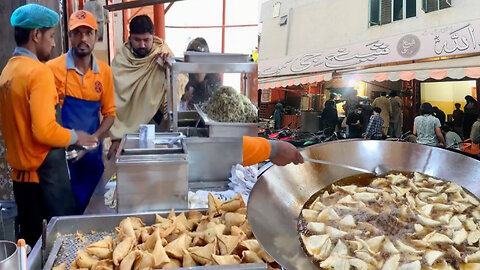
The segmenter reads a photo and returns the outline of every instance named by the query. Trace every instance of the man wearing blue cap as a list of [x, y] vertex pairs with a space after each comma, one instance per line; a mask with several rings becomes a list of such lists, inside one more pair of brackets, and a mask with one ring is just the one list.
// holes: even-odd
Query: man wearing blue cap
[[54, 27], [59, 21], [58, 14], [49, 9], [37, 4], [29, 4], [20, 7], [14, 11], [11, 17], [11, 24], [14, 28], [15, 38], [17, 45], [12, 57], [2, 71], [0, 81], [0, 118], [7, 151], [7, 160], [13, 169], [12, 175], [14, 194], [17, 205], [21, 234], [28, 244], [34, 245], [41, 234], [43, 219], [49, 219], [53, 216], [74, 214], [75, 204], [69, 182], [69, 174], [66, 160], [65, 147], [74, 144], [85, 146], [95, 145], [98, 139], [84, 132], [63, 128], [60, 123], [59, 110], [59, 101], [52, 72], [42, 61], [47, 61], [54, 46]]

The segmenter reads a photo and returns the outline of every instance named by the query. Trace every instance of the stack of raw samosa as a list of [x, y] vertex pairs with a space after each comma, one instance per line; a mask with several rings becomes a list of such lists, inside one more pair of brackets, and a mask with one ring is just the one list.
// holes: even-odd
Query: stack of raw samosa
[[[91, 244], [84, 250], [79, 251], [75, 260], [71, 263], [70, 270], [82, 269], [97, 270], [141, 270], [175, 268], [205, 265], [222, 265], [246, 263], [269, 263], [269, 268], [277, 267], [274, 261], [261, 247], [253, 235], [247, 220], [245, 203], [240, 193], [230, 201], [223, 202], [209, 193], [209, 209], [205, 215], [198, 211], [192, 210], [188, 212], [188, 217], [184, 212], [176, 216], [173, 208], [166, 219], [157, 214], [155, 224], [147, 227], [139, 217], [129, 217], [121, 221], [116, 230], [117, 238], [106, 237], [100, 241]], [[54, 270], [66, 270], [67, 262], [54, 267]]]

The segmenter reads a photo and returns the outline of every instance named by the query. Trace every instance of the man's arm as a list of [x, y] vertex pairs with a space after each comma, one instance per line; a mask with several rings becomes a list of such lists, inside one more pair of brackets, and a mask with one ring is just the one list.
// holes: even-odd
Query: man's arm
[[250, 166], [264, 161], [268, 159], [272, 150], [272, 146], [267, 139], [259, 137], [253, 137], [243, 136], [243, 166]]
[[30, 94], [29, 103], [32, 126], [32, 131], [35, 139], [40, 143], [54, 147], [65, 147], [76, 142], [77, 141], [73, 141], [74, 137], [73, 132], [60, 126], [56, 121], [56, 112], [55, 108], [58, 100], [53, 75], [49, 69], [44, 69], [31, 78], [30, 87]]
[[116, 109], [114, 98], [114, 87], [112, 73], [110, 67], [107, 66], [105, 71], [104, 78], [103, 83], [104, 81], [104, 90], [102, 94], [102, 106], [101, 110], [103, 117], [103, 119], [98, 129], [93, 135], [101, 140], [105, 137], [110, 129], [114, 122], [115, 117]]
[[275, 165], [284, 166], [290, 163], [298, 164], [304, 162], [303, 158], [299, 151], [291, 144], [286, 142], [280, 141], [270, 141], [264, 138], [257, 137], [253, 137], [243, 136], [243, 166], [248, 166], [256, 164], [266, 160], [270, 158], [271, 162], [275, 164]]
[[440, 127], [436, 127], [435, 130], [436, 136], [437, 136], [439, 140], [442, 145], [443, 146], [445, 147], [446, 146], [446, 142], [444, 137], [441, 131], [441, 128]]
[[470, 139], [471, 137], [472, 142], [476, 144], [480, 143], [480, 132], [479, 125], [475, 124], [474, 124], [471, 130]]

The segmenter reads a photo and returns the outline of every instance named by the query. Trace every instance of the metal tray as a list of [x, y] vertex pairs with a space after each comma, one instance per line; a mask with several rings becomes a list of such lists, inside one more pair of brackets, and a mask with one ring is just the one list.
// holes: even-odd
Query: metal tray
[[[113, 235], [114, 228], [117, 227], [121, 220], [127, 217], [133, 216], [141, 218], [145, 224], [153, 224], [155, 220], [155, 214], [159, 214], [165, 217], [168, 216], [169, 211], [163, 211], [159, 212], [148, 212], [133, 214], [93, 215], [56, 217], [52, 218], [48, 224], [46, 242], [46, 263], [43, 269], [41, 259], [41, 251], [42, 239], [38, 240], [28, 257], [28, 269], [33, 270], [51, 269], [52, 266], [64, 261], [67, 257], [72, 259], [76, 257], [76, 252], [80, 249], [98, 240], [107, 235]], [[240, 265], [222, 266], [213, 266], [188, 268], [191, 270], [197, 269], [214, 270], [224, 269], [233, 270], [267, 270], [267, 264], [238, 264]], [[75, 236], [76, 232], [82, 233], [84, 240], [81, 244]], [[179, 210], [176, 214], [184, 212]], [[97, 232], [94, 234], [90, 233], [93, 231]]]
[[198, 104], [194, 104], [195, 108], [205, 123], [209, 128], [209, 137], [232, 137], [253, 136], [257, 137], [258, 129], [258, 123], [240, 123], [236, 122], [232, 123], [228, 122], [220, 122], [213, 120], [202, 110]]
[[182, 135], [181, 133], [155, 133], [155, 141], [142, 142], [139, 138], [139, 133], [133, 133], [131, 134], [126, 134], [122, 140], [120, 147], [121, 150], [120, 155], [137, 155], [160, 154], [172, 154], [183, 153], [182, 145], [181, 141], [176, 141], [173, 145], [169, 146], [169, 140]]
[[188, 51], [184, 53], [184, 61], [190, 63], [243, 63], [250, 62], [250, 56], [246, 54], [218, 53], [214, 53], [196, 52]]

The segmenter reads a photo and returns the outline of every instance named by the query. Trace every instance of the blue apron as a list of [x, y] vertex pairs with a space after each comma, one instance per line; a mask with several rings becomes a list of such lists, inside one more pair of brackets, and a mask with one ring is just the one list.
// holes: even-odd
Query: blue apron
[[[69, 167], [71, 179], [71, 187], [76, 203], [76, 214], [83, 214], [95, 189], [103, 174], [104, 170], [104, 166], [102, 158], [102, 146], [100, 142], [97, 148], [86, 153], [81, 159], [74, 162], [69, 161]], [[89, 101], [76, 98], [66, 95], [62, 109], [62, 121], [65, 128], [83, 131], [92, 134], [97, 131], [100, 124], [99, 112], [101, 105], [101, 101]]]

